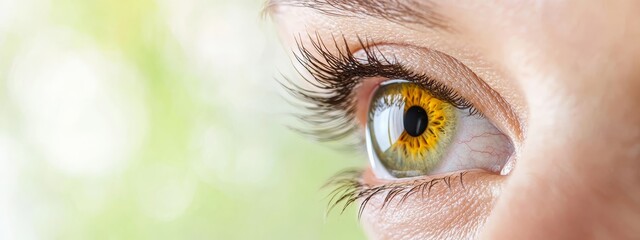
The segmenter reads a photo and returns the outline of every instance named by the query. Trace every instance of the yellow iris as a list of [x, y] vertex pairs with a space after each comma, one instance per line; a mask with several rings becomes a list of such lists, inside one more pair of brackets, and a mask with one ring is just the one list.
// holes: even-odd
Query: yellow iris
[[[368, 125], [377, 157], [392, 176], [399, 177], [405, 177], [425, 175], [437, 165], [444, 154], [454, 134], [457, 120], [457, 108], [447, 102], [433, 96], [430, 92], [419, 85], [409, 82], [399, 82], [380, 86], [374, 95], [371, 106]], [[427, 123], [421, 132], [409, 134], [406, 129], [413, 129], [413, 125], [408, 127], [406, 121], [403, 125], [399, 119], [410, 117], [406, 112], [411, 108], [416, 106], [426, 115]]]

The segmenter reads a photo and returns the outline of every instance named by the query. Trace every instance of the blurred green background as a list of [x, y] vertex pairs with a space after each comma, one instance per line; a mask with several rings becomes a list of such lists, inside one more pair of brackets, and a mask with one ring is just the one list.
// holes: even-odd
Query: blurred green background
[[289, 58], [278, 44], [271, 22], [260, 17], [262, 0], [0, 0], [0, 182], [0, 239], [363, 239], [358, 221], [351, 207], [343, 216], [335, 212], [325, 217], [328, 190], [320, 189], [326, 179], [344, 168], [364, 164], [361, 156], [339, 153], [287, 130], [282, 123], [291, 110], [280, 97], [282, 93], [273, 79], [280, 72], [291, 73]]

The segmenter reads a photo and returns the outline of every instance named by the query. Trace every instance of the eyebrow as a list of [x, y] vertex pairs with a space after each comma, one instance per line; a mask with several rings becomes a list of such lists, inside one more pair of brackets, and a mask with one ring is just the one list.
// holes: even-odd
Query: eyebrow
[[434, 28], [447, 28], [443, 17], [435, 10], [435, 6], [433, 2], [429, 0], [268, 0], [265, 6], [265, 12], [270, 13], [275, 13], [280, 6], [304, 7], [313, 9], [329, 16], [356, 17], [359, 15], [364, 15], [383, 19], [401, 24], [419, 24]]

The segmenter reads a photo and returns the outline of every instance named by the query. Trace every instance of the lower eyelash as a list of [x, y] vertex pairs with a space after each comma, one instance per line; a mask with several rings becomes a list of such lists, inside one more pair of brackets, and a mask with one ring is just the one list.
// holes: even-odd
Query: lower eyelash
[[410, 197], [415, 194], [419, 194], [423, 198], [428, 197], [432, 188], [437, 184], [444, 183], [450, 191], [452, 188], [452, 181], [459, 181], [462, 188], [466, 189], [463, 178], [469, 171], [464, 171], [439, 178], [427, 179], [419, 179], [412, 181], [397, 182], [376, 186], [371, 186], [363, 182], [362, 177], [363, 170], [355, 170], [351, 169], [339, 173], [330, 179], [325, 186], [333, 186], [334, 188], [329, 194], [329, 199], [327, 214], [331, 212], [336, 206], [341, 206], [340, 214], [345, 211], [347, 207], [359, 201], [358, 214], [359, 219], [371, 199], [376, 196], [386, 194], [382, 203], [380, 209], [387, 207], [394, 199], [401, 197], [397, 204], [401, 204]]

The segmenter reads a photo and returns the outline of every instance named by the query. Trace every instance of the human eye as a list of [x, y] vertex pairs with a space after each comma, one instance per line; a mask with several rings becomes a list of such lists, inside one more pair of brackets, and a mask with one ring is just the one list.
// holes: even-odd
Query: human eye
[[464, 185], [463, 176], [469, 172], [483, 172], [496, 175], [506, 174], [514, 161], [514, 148], [511, 138], [493, 123], [492, 119], [498, 119], [502, 112], [484, 111], [491, 104], [503, 104], [492, 90], [485, 85], [464, 65], [443, 53], [431, 50], [390, 44], [377, 44], [372, 40], [358, 37], [350, 42], [346, 37], [331, 37], [328, 41], [318, 35], [298, 38], [295, 58], [302, 68], [298, 71], [304, 80], [302, 84], [291, 80], [283, 83], [290, 93], [301, 101], [306, 112], [299, 117], [308, 127], [300, 130], [321, 141], [339, 142], [366, 153], [370, 164], [370, 170], [377, 179], [374, 184], [362, 180], [363, 171], [350, 171], [330, 180], [337, 185], [332, 204], [342, 203], [346, 206], [361, 199], [360, 213], [374, 195], [387, 193], [385, 202], [390, 201], [396, 196], [407, 196], [419, 191], [424, 192], [440, 181], [450, 186], [453, 179]]
[[[510, 139], [493, 125], [475, 105], [447, 83], [456, 81], [456, 79], [443, 80], [438, 78], [446, 75], [433, 76], [423, 72], [419, 73], [404, 64], [398, 55], [388, 56], [383, 49], [374, 43], [359, 39], [356, 46], [359, 50], [353, 53], [346, 39], [331, 38], [332, 46], [328, 46], [320, 36], [308, 38], [308, 46], [298, 39], [298, 53], [295, 57], [304, 69], [303, 75], [308, 87], [302, 87], [298, 84], [284, 84], [293, 95], [305, 102], [308, 112], [300, 118], [311, 126], [305, 132], [320, 140], [331, 141], [350, 139], [365, 147], [371, 167], [379, 179], [396, 179], [479, 169], [499, 173], [513, 154], [513, 147]], [[329, 49], [338, 49], [334, 53]]]

